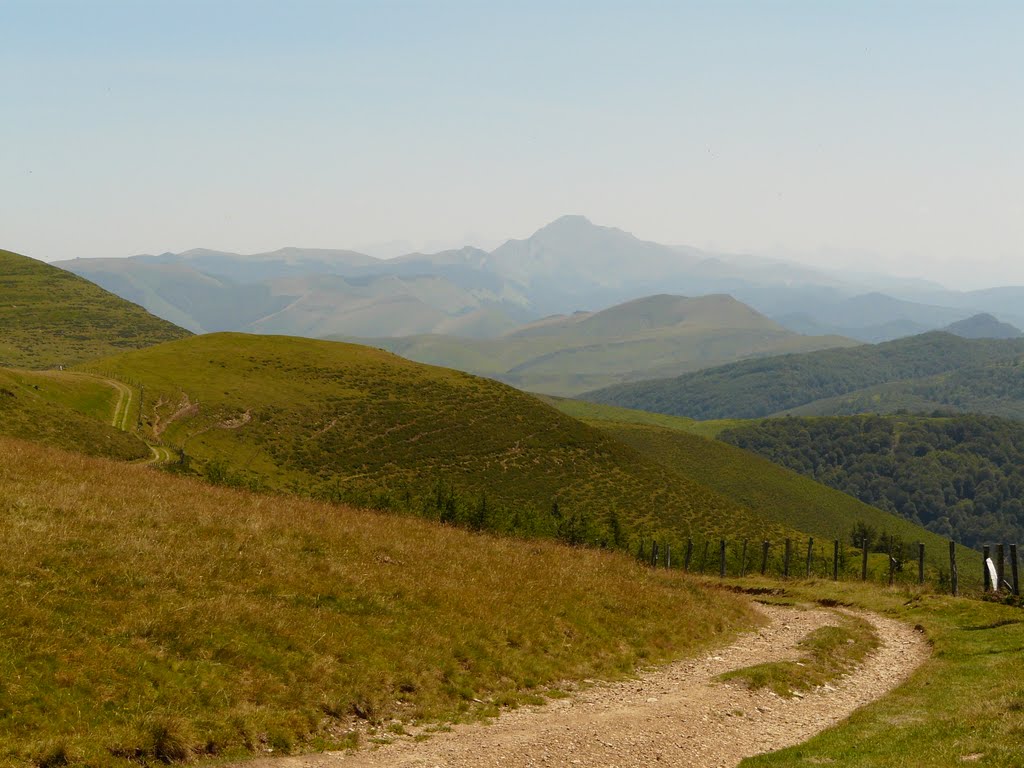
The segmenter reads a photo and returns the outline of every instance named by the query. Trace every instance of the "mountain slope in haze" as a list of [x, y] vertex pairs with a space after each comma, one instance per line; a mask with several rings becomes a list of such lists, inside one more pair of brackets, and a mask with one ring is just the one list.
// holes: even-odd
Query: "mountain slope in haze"
[[525, 390], [563, 395], [574, 394], [603, 384], [676, 374], [741, 358], [853, 345], [852, 341], [838, 337], [804, 337], [788, 331], [729, 296], [684, 297], [657, 294], [596, 312], [580, 312], [550, 317], [523, 326], [496, 339], [478, 340], [433, 335], [407, 338], [350, 339], [389, 350], [415, 361], [449, 367], [495, 378]]
[[975, 339], [983, 338], [1002, 339], [1009, 339], [1020, 338], [1024, 333], [1019, 329], [1008, 323], [1003, 323], [990, 314], [982, 313], [952, 324], [946, 327], [944, 331], [964, 338]]
[[948, 333], [931, 332], [886, 343], [745, 361], [676, 377], [614, 386], [582, 395], [585, 400], [700, 419], [735, 418], [757, 418], [791, 410], [827, 398], [840, 396], [877, 385], [926, 377], [1015, 359], [1024, 353], [1024, 340], [966, 340]]
[[409, 512], [468, 525], [618, 545], [639, 534], [682, 537], [686, 532], [749, 531], [777, 538], [783, 528], [684, 478], [667, 476], [663, 468], [593, 429], [506, 385], [458, 372], [414, 363], [386, 352], [353, 345], [287, 337], [211, 334], [103, 360], [93, 367], [145, 386], [144, 435], [182, 453], [182, 463], [216, 481], [253, 485]]
[[45, 263], [8, 251], [0, 250], [0, 367], [43, 368], [68, 365], [129, 349], [144, 347], [188, 336], [187, 331], [157, 317], [88, 281]]
[[191, 262], [151, 261], [131, 259], [90, 259], [56, 263], [61, 267], [81, 276], [117, 295], [147, 308], [155, 314], [195, 333], [206, 333], [242, 327], [282, 309], [292, 300], [288, 296], [275, 296], [269, 285], [238, 283], [228, 277], [200, 271]]
[[944, 306], [935, 306], [899, 299], [877, 292], [871, 292], [831, 302], [823, 302], [812, 308], [808, 306], [799, 312], [773, 316], [776, 321], [788, 328], [803, 333], [827, 333], [843, 335], [870, 343], [877, 343], [934, 330], [966, 318], [969, 310]]

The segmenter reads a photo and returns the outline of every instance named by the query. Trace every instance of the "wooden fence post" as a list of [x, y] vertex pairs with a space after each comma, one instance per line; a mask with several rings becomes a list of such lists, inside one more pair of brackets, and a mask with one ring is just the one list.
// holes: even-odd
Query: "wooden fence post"
[[762, 546], [762, 558], [760, 572], [761, 576], [765, 576], [766, 572], [768, 560], [770, 544], [769, 540], [764, 540]]
[[893, 587], [893, 580], [896, 574], [896, 562], [893, 558], [893, 538], [891, 533], [889, 536], [889, 586]]
[[669, 543], [666, 543], [666, 560], [665, 565], [666, 569], [671, 569], [671, 548]]
[[806, 573], [805, 578], [810, 578], [811, 572], [812, 563], [813, 545], [814, 541], [813, 537], [809, 537], [807, 553], [806, 564]]
[[956, 557], [956, 545], [954, 540], [950, 540], [949, 545], [950, 570], [951, 588], [951, 592], [953, 596], [958, 596], [958, 573]]
[[918, 558], [919, 584], [924, 585], [924, 569], [925, 549], [925, 545], [923, 542], [919, 542], [918, 547]]
[[893, 536], [890, 534], [888, 542], [887, 553], [888, 551], [889, 569], [888, 583], [891, 587], [894, 582], [894, 575], [895, 561], [893, 558]]
[[983, 545], [983, 574], [984, 592], [988, 592], [991, 591], [991, 579], [988, 567], [988, 562], [990, 558], [990, 545]]
[[725, 539], [721, 539], [720, 541], [719, 572], [720, 578], [724, 578], [726, 574], [726, 543]]
[[790, 573], [790, 566], [792, 550], [792, 543], [790, 538], [785, 539], [784, 563], [783, 576], [788, 579]]
[[834, 540], [833, 574], [833, 580], [838, 582], [839, 574], [839, 554], [840, 544], [839, 540]]
[[745, 577], [745, 573], [747, 553], [747, 547], [748, 543], [747, 538], [743, 540], [741, 560], [740, 576], [741, 578]]
[[869, 546], [867, 537], [865, 536], [862, 540], [862, 545], [863, 549], [862, 556], [862, 581], [867, 581], [868, 565], [868, 546]]
[[1011, 544], [1010, 547], [1011, 571], [1012, 579], [1012, 589], [1015, 596], [1019, 595], [1018, 567], [1017, 546], [1016, 544]]
[[996, 545], [996, 568], [997, 578], [996, 591], [1001, 591], [1006, 583], [1005, 578], [1005, 555], [1004, 544], [1001, 543]]
[[692, 555], [693, 547], [693, 543], [692, 538], [687, 537], [687, 542], [684, 559], [684, 571], [689, 572]]
[[658, 545], [656, 540], [652, 542], [651, 562], [651, 566], [655, 568], [658, 564]]

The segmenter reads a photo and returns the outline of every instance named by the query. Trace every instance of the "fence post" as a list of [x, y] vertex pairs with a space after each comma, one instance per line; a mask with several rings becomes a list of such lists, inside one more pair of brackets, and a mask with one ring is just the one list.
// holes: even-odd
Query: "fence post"
[[1005, 557], [1004, 544], [1001, 543], [996, 545], [996, 569], [997, 577], [996, 592], [1001, 591], [1006, 583], [1005, 578]]
[[655, 539], [652, 543], [651, 562], [651, 567], [656, 567], [658, 563], [658, 545]]
[[925, 545], [923, 542], [919, 542], [918, 547], [918, 558], [919, 584], [924, 585], [924, 569], [925, 549]]
[[760, 571], [760, 575], [763, 576], [766, 574], [770, 544], [769, 540], [764, 540], [762, 546], [762, 558]]
[[958, 596], [958, 573], [956, 557], [956, 545], [954, 540], [950, 540], [949, 545], [950, 570], [951, 586], [951, 590], [953, 597]]
[[888, 582], [889, 586], [892, 586], [894, 582], [894, 577], [895, 561], [893, 558], [893, 537], [890, 533], [887, 547], [889, 564], [889, 573]]
[[862, 555], [862, 581], [867, 581], [868, 565], [868, 546], [869, 546], [867, 537], [865, 536], [862, 540], [862, 546], [863, 550]]
[[792, 548], [792, 543], [790, 538], [785, 539], [784, 563], [783, 576], [788, 579], [790, 573], [790, 567]]
[[720, 541], [719, 572], [720, 578], [724, 578], [726, 574], [726, 543], [725, 539], [721, 539]]
[[834, 540], [833, 574], [833, 580], [838, 582], [839, 574], [839, 552], [840, 544], [839, 540]]
[[809, 537], [807, 553], [806, 566], [806, 573], [805, 578], [810, 578], [811, 572], [812, 561], [813, 545], [814, 541], [813, 537]]
[[741, 562], [740, 576], [741, 578], [745, 577], [745, 573], [747, 552], [747, 539], [743, 539]]
[[988, 567], [988, 562], [990, 558], [990, 545], [983, 545], [983, 574], [984, 592], [988, 592], [991, 591], [991, 579]]
[[1012, 588], [1014, 596], [1019, 595], [1018, 566], [1017, 545], [1015, 544], [1011, 544], [1010, 547], [1011, 571], [1012, 577]]
[[669, 543], [666, 543], [666, 560], [665, 565], [666, 569], [671, 569], [671, 548]]
[[687, 537], [687, 544], [684, 559], [684, 571], [689, 572], [691, 560], [692, 556], [693, 546], [692, 538]]

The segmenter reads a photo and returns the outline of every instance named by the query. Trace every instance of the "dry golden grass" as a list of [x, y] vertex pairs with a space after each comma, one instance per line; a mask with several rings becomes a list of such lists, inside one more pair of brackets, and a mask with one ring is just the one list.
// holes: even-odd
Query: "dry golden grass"
[[78, 456], [19, 441], [0, 440], [0, 701], [0, 760], [17, 765], [79, 763], [97, 766], [155, 763], [208, 755], [231, 757], [272, 746], [278, 751], [346, 745], [353, 715], [382, 725], [391, 718], [434, 722], [492, 712], [570, 679], [619, 676], [641, 663], [686, 655], [755, 619], [740, 599], [706, 592], [680, 574], [647, 570], [623, 555], [475, 534], [414, 519], [215, 487], [137, 466]]

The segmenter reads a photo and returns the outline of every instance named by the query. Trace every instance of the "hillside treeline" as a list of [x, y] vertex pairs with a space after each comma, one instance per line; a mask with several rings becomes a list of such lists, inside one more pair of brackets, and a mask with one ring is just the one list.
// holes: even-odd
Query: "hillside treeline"
[[892, 382], [919, 379], [963, 368], [977, 368], [997, 361], [1012, 359], [1024, 352], [1024, 340], [967, 340], [943, 332], [933, 332], [881, 344], [749, 360], [695, 372], [671, 379], [660, 379], [611, 387], [587, 394], [582, 398], [590, 401], [701, 419], [740, 418], [760, 418], [813, 402]]
[[874, 416], [774, 419], [722, 432], [720, 438], [852, 495], [869, 504], [896, 513], [935, 532], [974, 547], [987, 542], [1024, 542], [1024, 424], [988, 416], [965, 415], [936, 418], [907, 416], [885, 417]]

